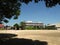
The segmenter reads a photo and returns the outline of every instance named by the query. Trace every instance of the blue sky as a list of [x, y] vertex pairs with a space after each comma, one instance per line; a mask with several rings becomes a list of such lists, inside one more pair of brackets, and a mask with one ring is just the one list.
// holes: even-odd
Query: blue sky
[[59, 18], [60, 20], [60, 6], [59, 5], [55, 5], [57, 6], [51, 8], [47, 8], [44, 3], [45, 2], [34, 3], [32, 2], [27, 5], [23, 3], [21, 7], [21, 13], [17, 20], [14, 20], [13, 18], [8, 21], [10, 22], [6, 24], [4, 23], [6, 25], [10, 25], [11, 26], [15, 24], [15, 23], [19, 23], [18, 24], [22, 21], [30, 21], [37, 22], [41, 22], [45, 24], [49, 24], [58, 23], [60, 22]]

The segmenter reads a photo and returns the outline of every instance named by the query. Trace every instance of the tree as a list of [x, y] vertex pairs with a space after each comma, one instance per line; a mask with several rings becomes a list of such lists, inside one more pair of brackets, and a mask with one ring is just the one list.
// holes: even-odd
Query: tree
[[17, 23], [15, 25], [14, 23], [14, 28], [17, 30], [19, 30], [19, 26], [20, 27]]
[[60, 5], [60, 0], [0, 0], [0, 23], [4, 22], [8, 22], [8, 19], [12, 19], [10, 18], [14, 17], [14, 19], [17, 19], [20, 14], [20, 7], [22, 3], [28, 4], [30, 2], [35, 1], [33, 2], [38, 3], [40, 1], [44, 1], [47, 8], [48, 7], [52, 7], [58, 4]]
[[24, 30], [26, 25], [25, 26], [25, 22], [23, 20], [20, 24], [22, 30]]
[[11, 19], [14, 15], [14, 19], [16, 19], [20, 13], [20, 8], [21, 4], [20, 4], [19, 0], [0, 0], [0, 23], [4, 22], [8, 22], [8, 19]]

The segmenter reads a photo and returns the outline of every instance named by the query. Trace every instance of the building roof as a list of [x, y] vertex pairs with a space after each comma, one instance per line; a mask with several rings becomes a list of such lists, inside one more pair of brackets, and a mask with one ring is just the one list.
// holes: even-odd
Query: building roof
[[56, 25], [56, 27], [60, 27], [60, 23], [54, 24]]
[[56, 24], [47, 24], [47, 26], [54, 26]]
[[35, 23], [33, 24], [38, 23], [43, 23], [39, 21], [39, 22], [27, 21], [24, 22], [27, 23]]
[[0, 24], [0, 28], [4, 27], [4, 25], [2, 24]]

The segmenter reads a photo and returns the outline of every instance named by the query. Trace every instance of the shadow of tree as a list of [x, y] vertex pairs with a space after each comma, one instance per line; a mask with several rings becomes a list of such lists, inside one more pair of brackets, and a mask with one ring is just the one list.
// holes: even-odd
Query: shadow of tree
[[[48, 43], [46, 41], [32, 40], [32, 39], [24, 39], [24, 38], [12, 38], [13, 36], [18, 36], [14, 34], [0, 34], [0, 45], [48, 45]], [[4, 40], [1, 40], [1, 39], [5, 38]], [[3, 38], [1, 38], [1, 35]], [[6, 38], [7, 37], [7, 38]], [[8, 38], [8, 39], [7, 39]]]
[[11, 38], [17, 36], [16, 34], [4, 33], [0, 33], [0, 39], [7, 38]]

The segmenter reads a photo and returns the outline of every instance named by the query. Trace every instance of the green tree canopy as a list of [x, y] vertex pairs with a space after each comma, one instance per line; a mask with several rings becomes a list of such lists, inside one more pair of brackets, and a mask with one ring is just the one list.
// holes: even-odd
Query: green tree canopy
[[14, 15], [14, 19], [16, 19], [20, 13], [20, 8], [21, 4], [20, 4], [19, 0], [0, 0], [0, 23], [4, 22], [8, 22], [7, 18], [8, 19], [9, 19], [13, 17]]
[[20, 24], [22, 30], [25, 29], [25, 25], [26, 25], [24, 21], [23, 20]]
[[0, 23], [4, 22], [8, 22], [7, 18], [8, 19], [12, 19], [10, 18], [14, 17], [14, 19], [17, 19], [20, 14], [20, 7], [22, 3], [28, 4], [30, 2], [35, 1], [33, 2], [38, 3], [40, 1], [40, 2], [44, 1], [47, 8], [48, 7], [52, 7], [58, 4], [60, 5], [60, 0], [4, 0], [0, 0]]
[[18, 30], [19, 30], [19, 26], [20, 27], [17, 23], [13, 25], [15, 26], [14, 27]]

